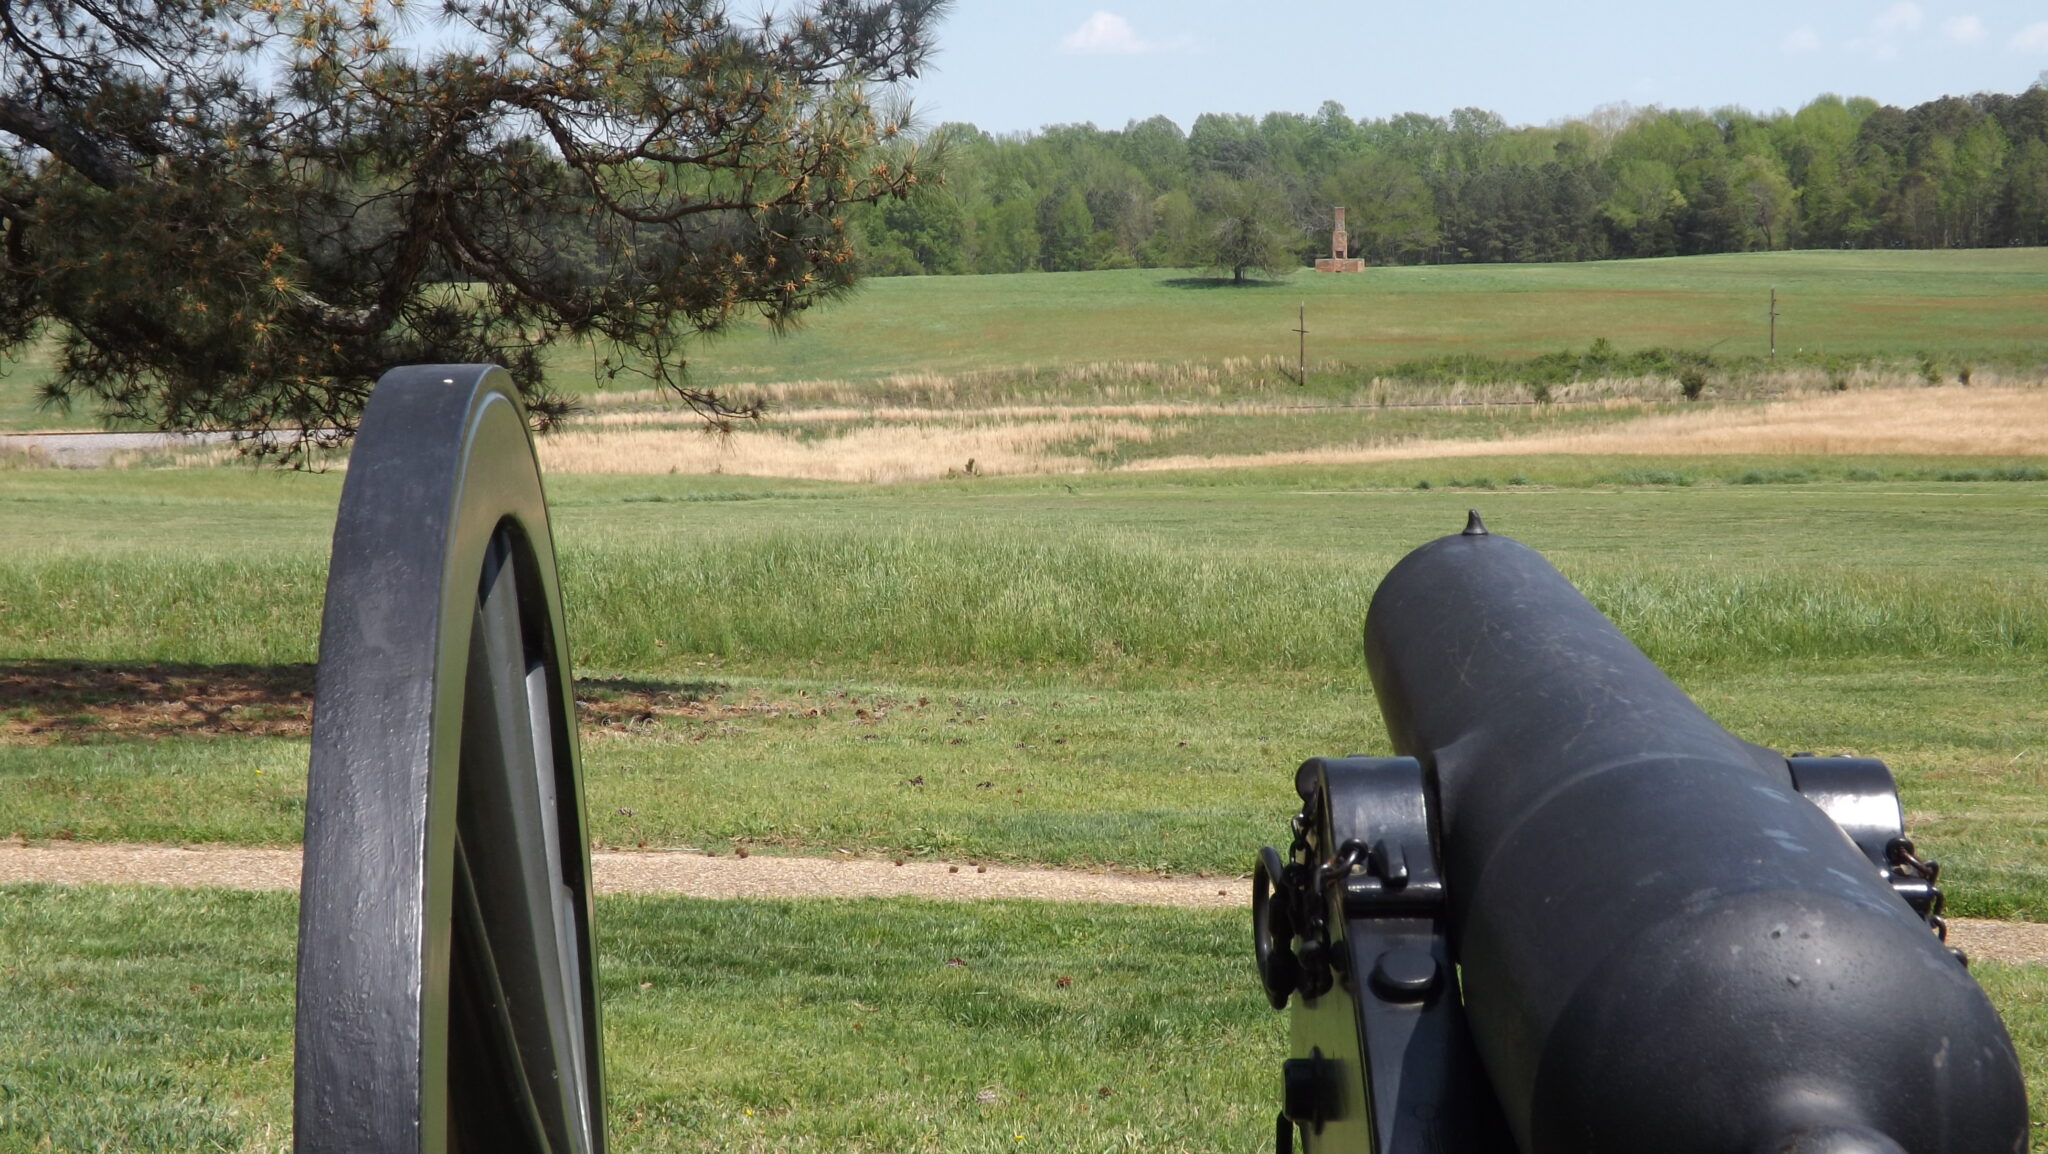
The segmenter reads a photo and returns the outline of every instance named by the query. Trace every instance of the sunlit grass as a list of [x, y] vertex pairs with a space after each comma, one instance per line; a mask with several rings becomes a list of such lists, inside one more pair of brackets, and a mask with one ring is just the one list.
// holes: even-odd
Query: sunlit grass
[[[848, 395], [857, 403], [920, 404], [1198, 400], [1302, 393], [1318, 399], [1354, 398], [1395, 365], [1458, 356], [1519, 360], [1607, 341], [1622, 353], [1653, 347], [1704, 352], [1746, 364], [1767, 358], [1769, 293], [1779, 293], [1781, 377], [1816, 377], [1800, 387], [1825, 387], [1845, 370], [1855, 386], [1908, 380], [1925, 363], [1946, 380], [1968, 368], [1985, 384], [2001, 377], [2038, 380], [2048, 371], [2040, 318], [2048, 312], [2048, 249], [1935, 252], [1785, 252], [1570, 264], [1375, 268], [1360, 276], [1298, 276], [1245, 290], [1191, 288], [1179, 270], [871, 279], [849, 298], [813, 312], [793, 336], [775, 337], [764, 324], [742, 321], [726, 334], [688, 345], [691, 380], [799, 408]], [[35, 409], [32, 393], [49, 371], [49, 346], [43, 344], [20, 365], [0, 366], [0, 428], [99, 426], [88, 404], [67, 417]], [[638, 391], [630, 376], [602, 388], [591, 350], [563, 345], [551, 354], [551, 385], [579, 395]], [[1311, 385], [1301, 391], [1288, 379], [1297, 350], [1296, 320], [1307, 307]], [[1668, 399], [1673, 382], [1659, 381], [1655, 390]]]
[[[2048, 538], [2038, 465], [1876, 456], [1846, 461], [1805, 458], [1536, 458], [1053, 482], [991, 479], [890, 487], [694, 478], [560, 478], [550, 483], [578, 671], [723, 699], [715, 713], [594, 729], [587, 743], [594, 837], [608, 845], [905, 855], [1232, 873], [1284, 828], [1290, 766], [1316, 754], [1385, 751], [1358, 651], [1358, 628], [1377, 578], [1409, 547], [1462, 526], [1467, 505], [1544, 552], [1734, 732], [1779, 747], [1877, 754], [1897, 769], [1922, 843], [1949, 862], [1959, 911], [2048, 917], [2048, 846], [2042, 845], [2048, 604], [2038, 542]], [[0, 480], [0, 528], [54, 545], [0, 557], [0, 660], [280, 665], [314, 659], [334, 477], [175, 473], [18, 475]], [[128, 740], [84, 726], [0, 750], [0, 833], [99, 840], [292, 842], [302, 743], [271, 738]]]
[[[1222, 1150], [1269, 1132], [1285, 1022], [1258, 994], [1241, 914], [1002, 902], [970, 905], [902, 901], [721, 902], [608, 897], [597, 905], [612, 1148], [627, 1151], [829, 1150], [922, 1151]], [[0, 1147], [11, 1149], [282, 1149], [289, 1142], [294, 901], [289, 894], [13, 887], [0, 890], [0, 997], [16, 1008], [0, 1047]]]
[[[1067, 531], [915, 523], [901, 528], [745, 528], [678, 547], [661, 542], [576, 545], [563, 551], [564, 588], [579, 662], [607, 668], [665, 668], [693, 656], [781, 667], [808, 661], [926, 667], [1342, 671], [1357, 667], [1356, 630], [1385, 564], [1332, 564], [1329, 558], [1191, 547], [1162, 537], [1079, 527]], [[1887, 573], [1839, 559], [1791, 559], [1737, 569], [1676, 568], [1651, 556], [1625, 561], [1582, 559], [1562, 550], [1557, 560], [1654, 660], [1687, 662], [1885, 654], [1912, 656], [2017, 656], [2048, 651], [2048, 600], [2039, 577]], [[272, 663], [313, 659], [324, 567], [317, 553], [223, 558], [84, 556], [0, 561], [0, 651], [19, 657]]]
[[1226, 358], [1292, 358], [1298, 307], [1307, 306], [1310, 357], [1367, 367], [1454, 354], [1525, 358], [1606, 338], [1621, 350], [1657, 345], [1763, 357], [1768, 347], [1767, 301], [1774, 285], [1780, 300], [1779, 348], [1782, 354], [2005, 359], [2017, 365], [2042, 364], [2040, 316], [2048, 312], [2048, 249], [1990, 251], [1769, 253], [1571, 264], [1375, 268], [1360, 276], [1296, 275], [1283, 283], [1246, 289], [1191, 289], [1176, 283], [1185, 274], [1164, 270], [869, 280], [854, 298], [819, 312], [789, 340], [746, 328], [696, 350], [692, 370], [720, 385], [817, 379], [870, 380], [906, 373], [1125, 362], [1220, 362]]
[[[670, 681], [639, 676], [629, 683], [706, 701], [711, 710], [586, 726], [583, 743], [592, 837], [603, 847], [908, 857], [1238, 876], [1258, 845], [1280, 840], [1294, 805], [1292, 769], [1313, 754], [1384, 753], [1390, 749], [1363, 675], [1142, 687], [1074, 684], [979, 686], [923, 680], [745, 678], [727, 675]], [[1680, 671], [1680, 683], [1738, 735], [1781, 748], [1879, 755], [1898, 775], [1911, 827], [1926, 851], [1944, 860], [1953, 910], [1973, 915], [2048, 918], [2048, 761], [2038, 754], [2048, 743], [2048, 673], [1978, 660], [1821, 659]], [[303, 740], [175, 737], [149, 742], [92, 737], [88, 732], [53, 745], [0, 745], [0, 832], [41, 840], [293, 845], [301, 832], [306, 747]], [[605, 681], [578, 691], [601, 697]]]
[[[614, 897], [597, 901], [611, 1147], [622, 1151], [837, 1150], [876, 1151], [1207, 1151], [1261, 1148], [1277, 1108], [1286, 1023], [1259, 996], [1242, 913], [1001, 903], [945, 904], [903, 900], [736, 902]], [[290, 894], [19, 886], [0, 888], [0, 996], [13, 1009], [0, 1045], [0, 1148], [286, 1150], [290, 1140], [292, 973], [296, 903]], [[1973, 967], [2017, 1042], [2036, 1116], [2048, 1100], [2048, 969], [1978, 961]]]
[[1446, 442], [1492, 447], [1570, 429], [1625, 427], [1660, 408], [1627, 398], [1602, 405], [1460, 404], [1455, 406], [1138, 404], [1061, 409], [1050, 406], [1005, 406], [989, 410], [925, 410], [913, 421], [901, 409], [794, 411], [718, 436], [687, 415], [638, 411], [609, 414], [540, 441], [537, 449], [550, 474], [718, 474], [872, 482], [1032, 474], [1065, 475], [1128, 467], [1201, 468], [1211, 464], [1320, 463], [1441, 455]]

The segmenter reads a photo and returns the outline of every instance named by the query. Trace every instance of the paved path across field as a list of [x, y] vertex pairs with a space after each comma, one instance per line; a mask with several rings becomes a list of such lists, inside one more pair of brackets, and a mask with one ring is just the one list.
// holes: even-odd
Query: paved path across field
[[[957, 863], [804, 857], [709, 855], [696, 851], [601, 852], [593, 853], [593, 874], [599, 893], [671, 894], [707, 898], [773, 897], [918, 897], [941, 900], [1022, 899], [1184, 907], [1243, 908], [1249, 905], [1250, 882], [1237, 877], [1183, 878]], [[297, 889], [301, 852], [295, 848], [182, 847], [146, 845], [0, 842], [0, 883], [145, 884], [279, 890]], [[2048, 924], [1952, 918], [1950, 941], [1976, 958], [2048, 965]]]

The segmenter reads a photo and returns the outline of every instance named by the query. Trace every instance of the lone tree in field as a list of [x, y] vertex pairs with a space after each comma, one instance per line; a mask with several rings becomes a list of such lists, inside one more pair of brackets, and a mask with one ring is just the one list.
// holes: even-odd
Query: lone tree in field
[[603, 372], [644, 371], [716, 423], [753, 414], [683, 380], [683, 342], [753, 310], [778, 327], [851, 283], [855, 272], [843, 206], [908, 194], [927, 160], [899, 137], [906, 114], [877, 107], [880, 87], [916, 73], [947, 0], [812, 0], [742, 24], [717, 0], [445, 0], [438, 25], [419, 20], [397, 0], [0, 0], [0, 353], [49, 335], [59, 346], [46, 401], [91, 400], [106, 414], [168, 428], [300, 429], [324, 438], [348, 436], [374, 379], [396, 363], [496, 361], [508, 367], [543, 424], [568, 410], [545, 384], [541, 352], [563, 338], [590, 342]]
[[1241, 178], [1215, 177], [1202, 188], [1199, 200], [1208, 230], [1203, 251], [1209, 267], [1231, 272], [1233, 284], [1244, 284], [1251, 269], [1276, 277], [1286, 275], [1302, 263], [1291, 245], [1299, 237], [1289, 225], [1284, 193], [1277, 181], [1261, 176]]

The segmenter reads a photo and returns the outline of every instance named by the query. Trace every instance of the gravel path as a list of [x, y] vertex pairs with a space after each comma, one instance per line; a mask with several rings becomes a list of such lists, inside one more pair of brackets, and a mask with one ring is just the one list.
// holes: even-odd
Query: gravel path
[[[600, 852], [592, 853], [595, 885], [599, 893], [652, 893], [714, 898], [767, 897], [865, 897], [914, 896], [945, 900], [1004, 898], [1197, 907], [1231, 907], [1249, 904], [1249, 883], [1237, 878], [1165, 878], [1137, 875], [935, 862], [803, 857], [707, 855], [695, 852]], [[151, 884], [257, 889], [295, 889], [299, 883], [300, 850], [105, 844], [50, 844], [33, 846], [0, 841], [0, 882], [52, 882], [66, 884]]]
[[[117, 453], [231, 444], [248, 439], [249, 434], [227, 431], [201, 432], [128, 431], [124, 432], [41, 432], [0, 434], [0, 450], [34, 451], [53, 464], [66, 467], [94, 467], [104, 465]], [[295, 435], [295, 430], [274, 430], [265, 436], [271, 441], [281, 441]]]
[[[1214, 908], [1248, 907], [1250, 884], [1239, 878], [1179, 878], [935, 862], [754, 856], [712, 856], [690, 852], [594, 852], [593, 874], [599, 893], [650, 893], [712, 898], [773, 897], [918, 897], [941, 900], [1019, 899]], [[0, 883], [147, 884], [276, 890], [297, 888], [301, 853], [296, 849], [53, 844], [32, 846], [0, 841]], [[1952, 918], [1949, 941], [1974, 957], [2013, 963], [2048, 964], [2048, 924]]]

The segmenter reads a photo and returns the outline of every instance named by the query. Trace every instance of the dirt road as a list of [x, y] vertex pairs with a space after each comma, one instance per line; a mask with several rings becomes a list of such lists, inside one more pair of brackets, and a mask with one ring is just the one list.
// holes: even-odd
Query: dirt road
[[[755, 856], [711, 856], [698, 852], [594, 852], [594, 880], [599, 893], [669, 894], [707, 898], [872, 897], [909, 896], [940, 900], [1016, 899], [1211, 908], [1245, 908], [1250, 902], [1250, 882], [1236, 877], [1180, 878], [943, 862]], [[297, 889], [301, 854], [296, 848], [179, 847], [147, 845], [26, 844], [0, 841], [0, 883], [141, 884], [279, 890]], [[2048, 965], [2048, 924], [1952, 918], [1950, 941], [1978, 959]]]

